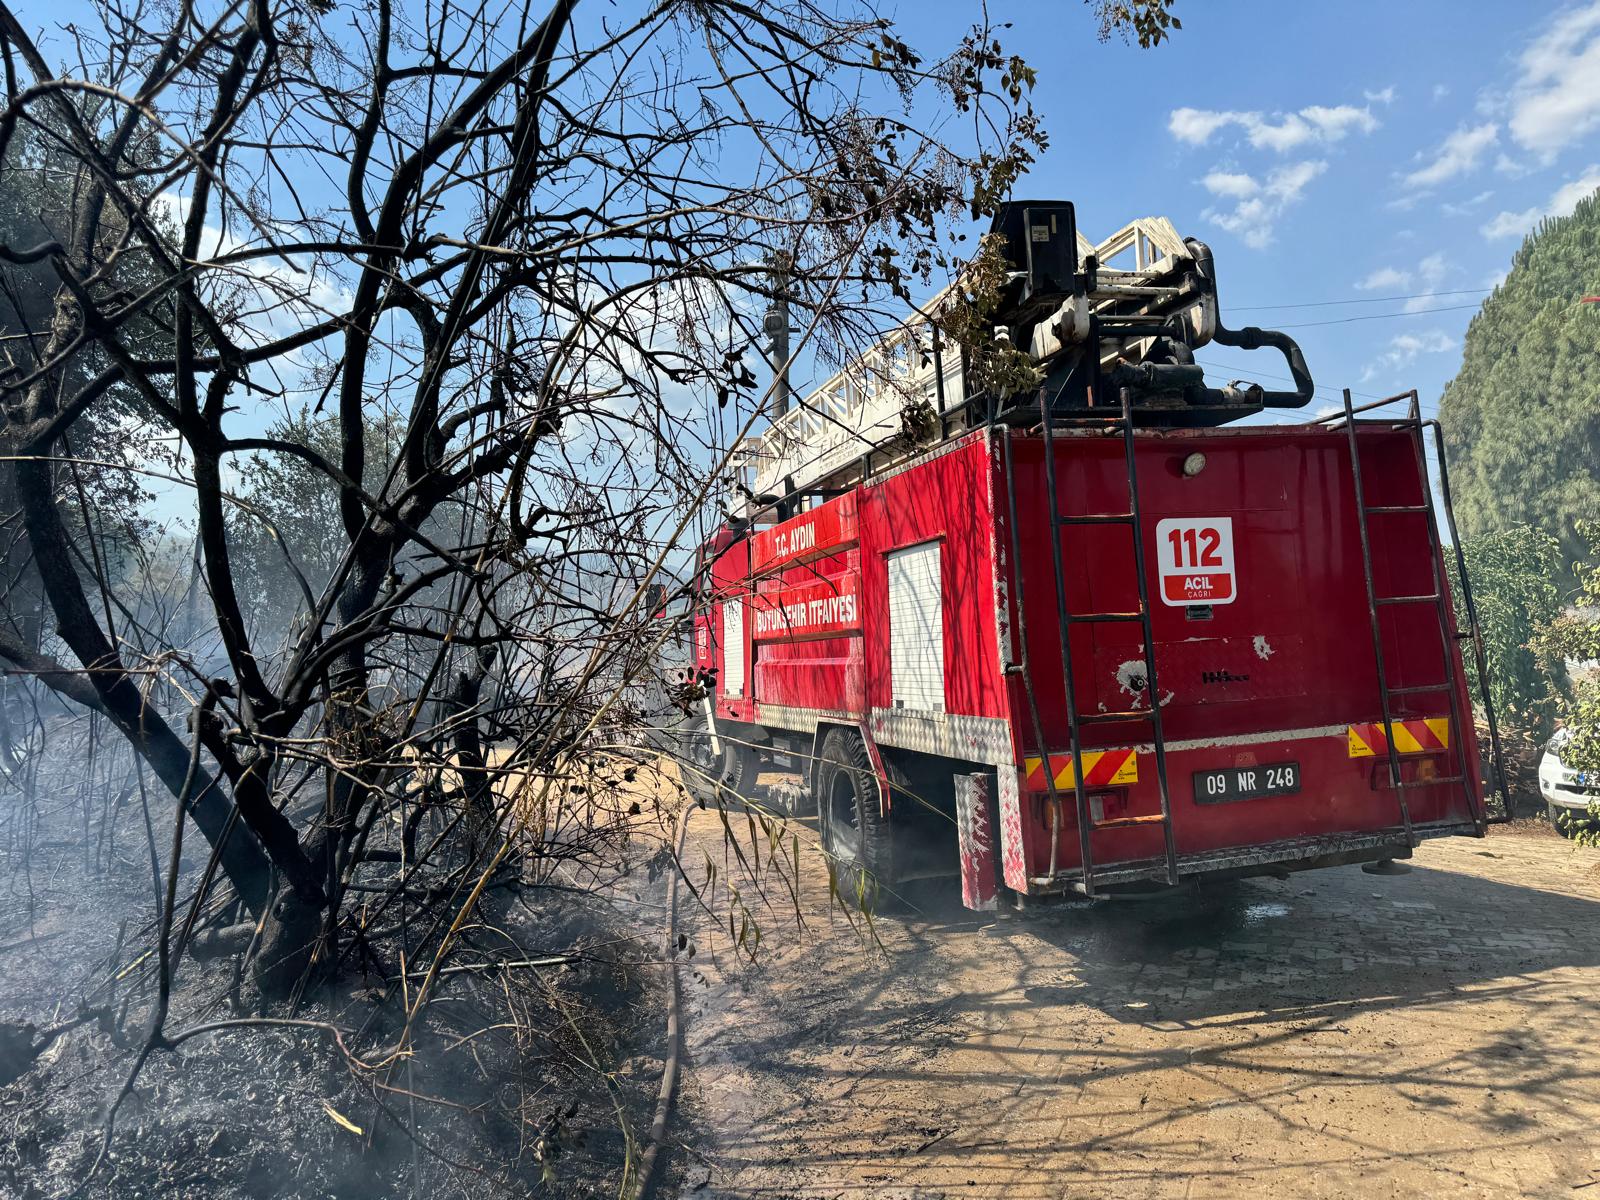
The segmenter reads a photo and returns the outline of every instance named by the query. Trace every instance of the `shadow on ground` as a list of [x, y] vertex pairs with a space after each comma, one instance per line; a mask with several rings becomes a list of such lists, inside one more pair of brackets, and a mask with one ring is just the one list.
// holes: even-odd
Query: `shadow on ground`
[[730, 1194], [941, 1196], [1059, 1197], [1066, 1178], [1095, 1195], [1234, 1194], [1268, 1188], [1295, 1195], [1404, 1194], [1537, 1194], [1587, 1185], [1600, 1160], [1584, 1147], [1600, 1114], [1600, 1063], [1591, 1031], [1600, 976], [1600, 901], [1559, 887], [1546, 855], [1566, 853], [1560, 845], [1501, 853], [1493, 841], [1418, 852], [1423, 863], [1403, 877], [1371, 877], [1352, 867], [1238, 884], [1210, 895], [1069, 905], [1011, 915], [964, 914], [939, 886], [909, 894], [919, 911], [880, 918], [881, 954], [835, 936], [703, 1002], [695, 1053], [717, 1084], [710, 1107], [733, 1101], [721, 1147]]

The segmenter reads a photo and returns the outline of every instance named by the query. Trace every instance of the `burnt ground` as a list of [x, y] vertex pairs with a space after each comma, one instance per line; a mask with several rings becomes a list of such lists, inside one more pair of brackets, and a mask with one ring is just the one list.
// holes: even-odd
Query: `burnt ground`
[[[1600, 1181], [1600, 852], [1572, 848], [1541, 822], [1519, 822], [1488, 837], [1425, 843], [1408, 875], [1377, 878], [1350, 867], [1235, 885], [1207, 896], [1095, 902], [988, 916], [954, 908], [946, 886], [915, 897], [921, 911], [878, 916], [876, 944], [830, 912], [824, 871], [815, 862], [805, 874], [798, 912], [781, 901], [766, 912], [767, 938], [753, 964], [730, 951], [725, 913], [690, 917], [701, 952], [685, 975], [688, 1049], [686, 1191], [696, 1197], [1001, 1198], [1221, 1196], [1583, 1196]], [[695, 818], [691, 851], [722, 861], [721, 825], [708, 813]]]
[[[986, 916], [963, 912], [946, 884], [928, 885], [863, 931], [833, 908], [808, 822], [791, 827], [803, 865], [798, 898], [768, 866], [764, 904], [725, 838], [769, 864], [777, 843], [742, 819], [697, 813], [690, 827], [689, 879], [711, 907], [684, 894], [686, 1072], [662, 1194], [684, 1197], [1118, 1197], [1227, 1195], [1580, 1196], [1599, 1184], [1600, 852], [1575, 849], [1537, 821], [1422, 847], [1411, 875], [1373, 878], [1351, 867], [1238, 885], [1209, 895], [1068, 905]], [[120, 1118], [110, 1157], [80, 1194], [100, 1197], [617, 1196], [631, 1137], [646, 1130], [662, 1064], [661, 882], [641, 869], [602, 896], [547, 890], [496, 892], [476, 940], [529, 957], [568, 955], [567, 964], [452, 980], [407, 1071], [353, 1073], [319, 1032], [249, 1029], [200, 1038], [152, 1061]], [[99, 1145], [105, 1106], [124, 1079], [147, 1000], [138, 958], [153, 905], [144, 841], [123, 825], [122, 846], [85, 865], [75, 805], [0, 837], [0, 1031], [70, 1022], [85, 996], [111, 1014], [66, 1031], [0, 1091], [0, 1197], [64, 1198], [80, 1185]], [[338, 1022], [362, 1052], [392, 1036], [398, 1013], [373, 975], [308, 998], [301, 1015]], [[228, 961], [185, 961], [183, 1000], [169, 1028], [228, 1015]]]
[[[109, 1157], [84, 1184], [100, 1146], [106, 1108], [125, 1078], [148, 1018], [153, 901], [150, 863], [136, 796], [114, 840], [84, 854], [82, 814], [75, 802], [12, 810], [0, 830], [0, 1197], [46, 1200], [67, 1196], [239, 1198], [581, 1196], [617, 1196], [629, 1147], [648, 1127], [659, 1077], [664, 1017], [656, 908], [624, 912], [609, 898], [554, 888], [497, 888], [455, 962], [559, 957], [565, 961], [523, 969], [452, 975], [443, 983], [409, 1062], [381, 1073], [352, 1070], [325, 1032], [250, 1027], [204, 1035], [151, 1059], [118, 1119]], [[360, 1056], [393, 1042], [402, 1012], [382, 972], [369, 968], [307, 997], [295, 1016], [338, 1024]], [[253, 1012], [230, 1004], [232, 959], [184, 961], [168, 1031]], [[48, 1032], [72, 1021], [86, 1006], [106, 1011], [47, 1042]], [[155, 814], [158, 845], [170, 835], [170, 815]], [[196, 880], [199, 862], [185, 864], [180, 895]]]

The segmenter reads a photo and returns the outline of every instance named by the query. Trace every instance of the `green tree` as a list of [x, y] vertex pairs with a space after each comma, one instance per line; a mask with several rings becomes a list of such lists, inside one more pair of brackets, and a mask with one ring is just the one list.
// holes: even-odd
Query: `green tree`
[[[1539, 641], [1541, 632], [1561, 614], [1562, 551], [1555, 538], [1536, 529], [1519, 527], [1463, 541], [1462, 549], [1470, 579], [1493, 692], [1502, 721], [1539, 741], [1549, 736], [1563, 679], [1562, 659]], [[1462, 595], [1453, 560], [1449, 565], [1453, 594]]]
[[1182, 29], [1181, 21], [1170, 12], [1176, 0], [1086, 0], [1094, 10], [1099, 26], [1098, 32], [1101, 40], [1106, 41], [1117, 35], [1128, 41], [1135, 41], [1143, 48], [1152, 48], [1169, 39], [1173, 30]]
[[1566, 564], [1579, 562], [1584, 550], [1576, 522], [1600, 512], [1600, 481], [1595, 468], [1600, 456], [1600, 312], [1580, 299], [1600, 289], [1600, 201], [1593, 195], [1579, 204], [1571, 216], [1544, 220], [1517, 252], [1510, 272], [1468, 327], [1461, 369], [1444, 391], [1440, 408], [1462, 530], [1468, 538], [1528, 525], [1558, 539]]
[[[1580, 665], [1568, 691], [1562, 698], [1560, 718], [1571, 739], [1562, 749], [1561, 757], [1566, 767], [1587, 772], [1600, 772], [1600, 675], [1592, 665], [1600, 660], [1600, 522], [1579, 521], [1576, 532], [1587, 549], [1587, 558], [1576, 570], [1579, 587], [1573, 604], [1565, 609], [1538, 635], [1536, 652], [1551, 659]], [[1587, 828], [1576, 832], [1579, 841], [1600, 846], [1600, 807], [1591, 803]]]
[[[240, 576], [243, 607], [256, 636], [271, 646], [282, 642], [296, 617], [306, 617], [308, 593], [315, 604], [336, 572], [348, 542], [338, 511], [339, 486], [303, 458], [281, 453], [255, 453], [240, 461], [236, 500], [227, 520], [234, 565]], [[279, 443], [302, 446], [331, 462], [339, 459], [341, 444], [340, 422], [302, 410], [270, 427], [267, 437]], [[371, 494], [380, 491], [397, 454], [404, 429], [398, 417], [365, 412], [364, 488]]]
[[[21, 250], [0, 258], [0, 394], [29, 378], [33, 357], [52, 334], [59, 280], [48, 260], [48, 249], [69, 242], [81, 197], [73, 186], [77, 168], [57, 121], [46, 111], [34, 122], [19, 124], [0, 154], [0, 246]], [[152, 528], [142, 509], [151, 497], [140, 469], [171, 467], [170, 446], [150, 434], [144, 405], [134, 389], [121, 382], [110, 385], [70, 428], [45, 469], [51, 488], [63, 498], [62, 517], [83, 550], [80, 566], [86, 571], [115, 571], [140, 551]], [[52, 622], [21, 512], [16, 447], [6, 446], [0, 454], [0, 655], [37, 653], [50, 642]], [[19, 761], [18, 729], [34, 710], [31, 683], [0, 672], [0, 775]], [[146, 290], [154, 278], [151, 260], [136, 247], [122, 247], [106, 265], [106, 279], [132, 295]], [[104, 353], [86, 346], [62, 366], [62, 393], [85, 389], [110, 364]], [[143, 352], [158, 345], [167, 311], [158, 303], [148, 315], [129, 322], [128, 343]], [[97, 252], [109, 260], [127, 227], [113, 213], [104, 220]], [[144, 162], [143, 146], [130, 146], [132, 160]]]
[[[123, 546], [148, 532], [138, 513], [149, 496], [140, 476], [120, 467], [154, 465], [166, 457], [150, 439], [138, 436], [144, 409], [133, 388], [117, 384], [76, 424], [58, 457], [81, 460], [69, 469], [58, 464], [55, 482], [83, 503], [68, 508], [81, 538], [90, 525], [105, 551], [108, 541]], [[0, 244], [31, 249], [68, 239], [66, 229], [76, 202], [71, 188], [72, 174], [56, 130], [47, 122], [19, 127], [0, 162]], [[46, 259], [23, 255], [32, 261], [8, 262], [0, 276], [0, 379], [9, 382], [26, 376], [27, 351], [46, 339], [55, 318], [54, 304], [59, 282]], [[19, 516], [15, 462], [0, 460], [0, 612], [6, 634], [24, 646], [37, 650], [46, 622], [31, 552]], [[149, 260], [135, 250], [120, 254], [110, 271], [119, 286], [135, 292], [149, 286], [152, 276]], [[85, 351], [70, 361], [67, 385], [80, 388], [109, 364], [104, 355]], [[130, 327], [130, 341], [147, 349], [158, 337], [157, 325], [145, 319]], [[114, 219], [107, 222], [107, 245], [125, 229]]]

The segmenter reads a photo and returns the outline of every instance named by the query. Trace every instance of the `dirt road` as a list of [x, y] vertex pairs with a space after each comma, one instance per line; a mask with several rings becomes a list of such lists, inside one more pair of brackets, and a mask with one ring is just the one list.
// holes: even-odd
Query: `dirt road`
[[[706, 917], [698, 916], [702, 949], [684, 975], [690, 1064], [684, 1116], [696, 1129], [683, 1196], [970, 1198], [1326, 1196], [1600, 1196], [1600, 853], [1574, 850], [1553, 835], [1506, 833], [1425, 845], [1410, 875], [1381, 879], [1352, 867], [1245, 885], [1207, 903], [1122, 901], [980, 918], [957, 909], [879, 920], [882, 949], [872, 949], [828, 910], [820, 869], [812, 868], [802, 900], [806, 931], [770, 927], [757, 965], [737, 965], [724, 938], [712, 964]], [[720, 858], [718, 825], [701, 814], [691, 833]]]

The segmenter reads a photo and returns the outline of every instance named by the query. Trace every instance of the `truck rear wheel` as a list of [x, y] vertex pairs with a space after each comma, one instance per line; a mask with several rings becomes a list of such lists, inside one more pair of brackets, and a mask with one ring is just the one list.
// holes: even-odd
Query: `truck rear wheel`
[[720, 778], [724, 789], [724, 795], [748, 799], [755, 785], [756, 776], [759, 772], [758, 751], [747, 742], [723, 736], [719, 739], [722, 749]]
[[689, 794], [702, 803], [724, 803], [734, 796], [748, 796], [758, 772], [757, 751], [748, 742], [724, 736], [717, 739], [721, 749], [720, 755], [713, 754], [710, 732], [703, 728], [685, 734], [680, 775]]
[[865, 895], [873, 886], [890, 884], [891, 848], [888, 824], [880, 806], [877, 782], [871, 759], [859, 735], [849, 730], [833, 729], [824, 737], [817, 767], [817, 796], [819, 824], [824, 848], [839, 869], [842, 889], [847, 881], [853, 891], [859, 879]]

